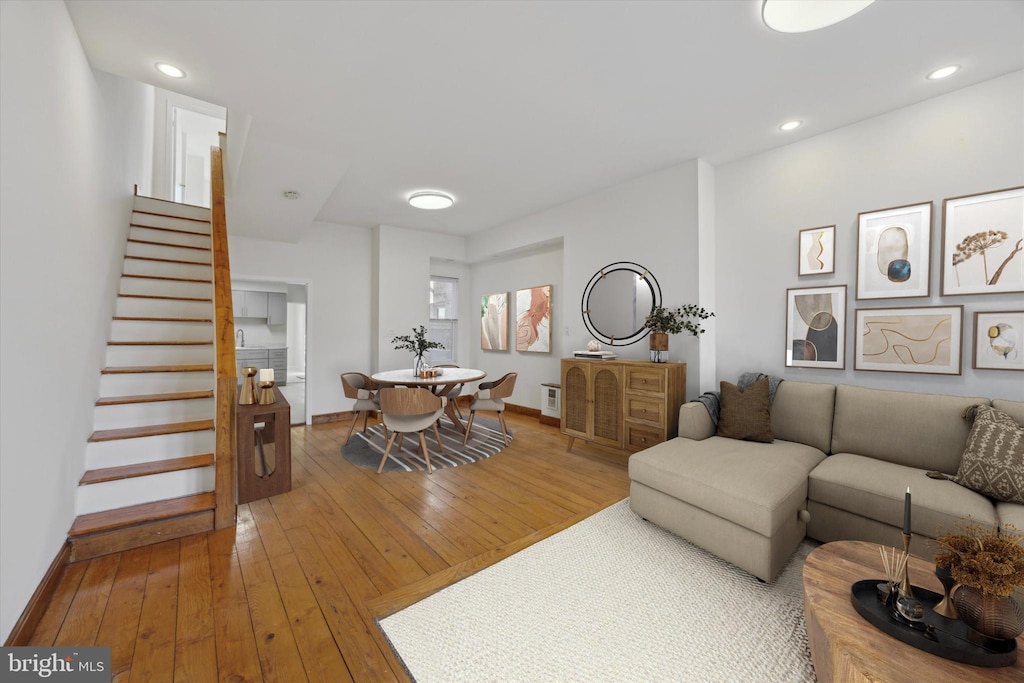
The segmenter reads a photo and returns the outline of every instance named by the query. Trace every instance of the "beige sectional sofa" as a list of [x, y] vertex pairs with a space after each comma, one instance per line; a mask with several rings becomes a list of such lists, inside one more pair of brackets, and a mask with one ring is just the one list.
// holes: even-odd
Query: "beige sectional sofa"
[[890, 545], [900, 544], [905, 488], [912, 488], [912, 552], [929, 558], [934, 553], [934, 539], [968, 516], [975, 521], [993, 525], [1009, 522], [1024, 530], [1024, 505], [995, 502], [954, 482], [926, 477], [927, 470], [956, 474], [971, 425], [960, 416], [965, 407], [978, 404], [992, 405], [1024, 424], [1024, 402], [891, 391], [786, 380], [780, 384], [771, 407], [772, 444], [743, 441], [717, 436], [704, 404], [687, 402], [680, 409], [679, 437], [632, 455], [629, 462], [631, 508], [638, 514], [768, 582], [774, 579], [805, 535], [822, 542], [855, 538]]

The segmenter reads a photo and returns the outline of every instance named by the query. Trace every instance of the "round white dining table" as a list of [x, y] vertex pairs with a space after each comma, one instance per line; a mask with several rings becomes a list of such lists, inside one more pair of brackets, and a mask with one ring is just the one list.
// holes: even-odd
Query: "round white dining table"
[[[478, 369], [445, 367], [439, 369], [442, 373], [435, 377], [420, 377], [414, 373], [413, 369], [409, 369], [382, 371], [371, 375], [372, 379], [383, 387], [398, 386], [424, 387], [429, 389], [439, 396], [446, 396], [456, 385], [477, 381], [486, 377], [486, 372]], [[465, 433], [466, 429], [458, 416], [454, 402], [448, 400], [445, 407], [445, 413], [454, 425], [461, 433]]]

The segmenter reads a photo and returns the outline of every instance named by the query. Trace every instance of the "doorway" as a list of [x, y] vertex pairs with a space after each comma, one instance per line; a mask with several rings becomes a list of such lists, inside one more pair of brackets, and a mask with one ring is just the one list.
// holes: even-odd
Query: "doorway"
[[225, 119], [190, 109], [182, 106], [171, 105], [171, 122], [173, 134], [174, 150], [172, 158], [173, 198], [176, 202], [209, 207], [211, 192], [210, 147], [219, 146], [219, 133], [225, 130]]

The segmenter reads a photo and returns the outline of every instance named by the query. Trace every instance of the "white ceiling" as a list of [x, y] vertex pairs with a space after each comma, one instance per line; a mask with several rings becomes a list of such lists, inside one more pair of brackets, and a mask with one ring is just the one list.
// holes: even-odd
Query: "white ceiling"
[[[780, 34], [767, 29], [760, 20], [760, 0], [689, 0], [673, 2], [422, 2], [67, 0], [69, 12], [93, 67], [228, 107], [229, 135], [245, 142], [233, 186], [233, 232], [294, 242], [312, 220], [360, 226], [383, 224], [463, 235], [493, 227], [642, 175], [699, 157], [716, 166], [1024, 68], [1024, 3], [1019, 0], [880, 0], [846, 22], [808, 34]], [[457, 199], [453, 209], [432, 212], [412, 209], [404, 199], [419, 189], [445, 189]], [[175, 63], [189, 74], [182, 82], [163, 77], [152, 67], [157, 60]], [[964, 68], [947, 81], [925, 81], [927, 72], [953, 62]], [[795, 117], [807, 123], [795, 132], [781, 133], [776, 126]], [[285, 189], [303, 193], [297, 202], [283, 199]]]

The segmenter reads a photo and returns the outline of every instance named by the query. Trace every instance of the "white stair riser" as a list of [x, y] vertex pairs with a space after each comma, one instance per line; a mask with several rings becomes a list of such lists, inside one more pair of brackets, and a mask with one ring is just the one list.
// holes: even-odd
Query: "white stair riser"
[[209, 341], [213, 339], [213, 323], [180, 322], [176, 321], [155, 321], [113, 320], [111, 327], [111, 341], [167, 341], [188, 340]]
[[210, 390], [214, 388], [215, 380], [213, 372], [166, 372], [158, 373], [102, 374], [100, 381], [100, 396], [118, 396], [169, 393], [184, 391]]
[[94, 430], [100, 430], [128, 428], [159, 424], [170, 424], [215, 418], [215, 404], [213, 398], [166, 401], [99, 406], [94, 409]]
[[211, 252], [207, 250], [191, 249], [183, 247], [135, 242], [127, 242], [126, 255], [147, 257], [212, 263], [211, 258]]
[[155, 280], [143, 278], [121, 277], [120, 293], [129, 294], [213, 298], [213, 285], [208, 282], [186, 282], [166, 280]]
[[211, 248], [211, 238], [207, 235], [198, 235], [132, 226], [129, 232], [129, 238], [132, 239], [176, 245], [182, 245]]
[[212, 302], [157, 299], [149, 299], [129, 297], [119, 297], [116, 304], [115, 316], [151, 317], [207, 318], [212, 320], [214, 313], [214, 308]]
[[214, 360], [213, 345], [187, 346], [173, 346], [169, 345], [151, 346], [115, 346], [107, 346], [106, 366], [111, 367], [136, 366], [143, 365], [175, 365], [201, 363], [213, 364]]
[[151, 198], [141, 197], [135, 197], [134, 209], [140, 211], [205, 220], [210, 220], [210, 211], [208, 208], [157, 200]]
[[125, 258], [123, 273], [128, 274], [186, 278], [195, 279], [212, 280], [212, 267], [208, 265], [196, 265]]
[[81, 515], [167, 499], [214, 491], [214, 467], [211, 466], [99, 483], [77, 487], [76, 514]]
[[170, 459], [215, 452], [215, 435], [213, 430], [198, 431], [100, 442], [88, 442], [86, 448], [85, 469], [89, 470]]

